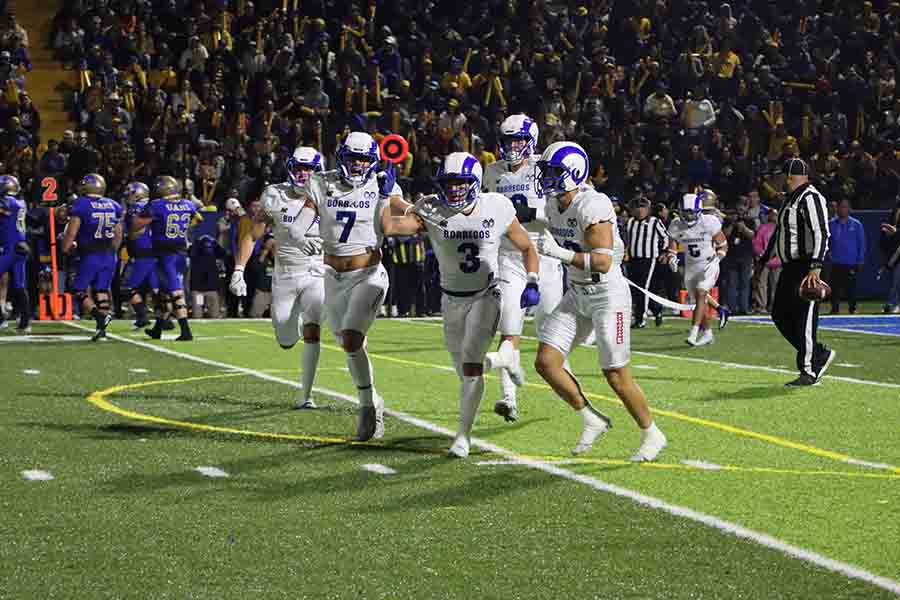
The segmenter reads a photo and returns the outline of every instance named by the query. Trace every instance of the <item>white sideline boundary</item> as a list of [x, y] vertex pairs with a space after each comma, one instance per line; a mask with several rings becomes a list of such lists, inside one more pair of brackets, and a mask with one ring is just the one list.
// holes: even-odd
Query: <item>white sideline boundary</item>
[[[713, 360], [687, 356], [632, 350], [632, 355], [691, 362], [729, 368], [744, 369], [792, 375], [796, 376], [797, 371], [781, 368]], [[848, 383], [868, 385], [893, 389], [900, 389], [900, 384], [833, 375], [825, 375], [823, 379], [826, 379]], [[422, 319], [395, 319], [394, 321], [421, 325], [436, 326]], [[522, 335], [521, 339], [537, 342], [538, 338], [532, 336]], [[587, 344], [581, 344], [582, 347], [593, 348], [594, 346]]]
[[[472, 438], [472, 445], [483, 450], [509, 457], [511, 461], [548, 474], [586, 485], [596, 490], [631, 500], [640, 505], [664, 511], [672, 515], [703, 524], [725, 533], [757, 544], [832, 572], [865, 582], [900, 596], [900, 582], [791, 544], [783, 540], [689, 508], [669, 503], [663, 500], [589, 476], [580, 474], [543, 462], [522, 457], [509, 450], [480, 439]], [[300, 383], [258, 371], [196, 356], [149, 343], [130, 339], [112, 334], [107, 335], [112, 339], [164, 354], [223, 369], [230, 369], [261, 379], [302, 389]], [[384, 409], [386, 414], [411, 425], [452, 438], [455, 432], [435, 424], [398, 411]], [[327, 388], [313, 387], [315, 392], [358, 405], [356, 398]], [[76, 323], [66, 323], [71, 326], [83, 330], [91, 330]]]

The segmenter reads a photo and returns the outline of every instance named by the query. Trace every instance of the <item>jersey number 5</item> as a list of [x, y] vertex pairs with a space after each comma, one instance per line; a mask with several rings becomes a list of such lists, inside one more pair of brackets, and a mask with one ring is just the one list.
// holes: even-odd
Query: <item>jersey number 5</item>
[[481, 262], [478, 256], [479, 252], [479, 247], [475, 243], [467, 242], [458, 246], [457, 251], [464, 254], [463, 260], [460, 264], [460, 270], [464, 273], [474, 273], [479, 270]]
[[346, 243], [349, 238], [357, 216], [355, 211], [336, 211], [336, 221], [341, 222], [346, 221], [343, 227], [339, 240], [340, 243]]

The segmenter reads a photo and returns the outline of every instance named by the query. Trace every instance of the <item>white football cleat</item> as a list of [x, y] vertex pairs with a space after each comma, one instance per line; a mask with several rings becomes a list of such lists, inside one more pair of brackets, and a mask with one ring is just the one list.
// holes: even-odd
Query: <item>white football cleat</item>
[[688, 337], [686, 339], [686, 343], [691, 346], [698, 346], [697, 342], [699, 335], [699, 331], [698, 334], [694, 334], [693, 330], [692, 329], [689, 333]]
[[633, 462], [651, 462], [655, 460], [659, 454], [667, 445], [667, 438], [657, 427], [650, 431], [642, 431], [641, 435], [642, 439], [638, 451], [629, 459]]
[[707, 329], [703, 331], [702, 335], [699, 336], [694, 345], [697, 346], [702, 346], [712, 344], [714, 341], [714, 336], [711, 329]]
[[571, 452], [574, 455], [579, 455], [589, 451], [592, 447], [595, 441], [610, 429], [612, 424], [611, 419], [605, 415], [591, 408], [591, 411], [597, 418], [583, 424], [581, 436], [578, 442]]
[[294, 408], [299, 410], [308, 409], [317, 409], [318, 407], [312, 398], [307, 398], [299, 397], [295, 403]]
[[448, 456], [450, 457], [463, 459], [468, 457], [470, 449], [470, 441], [469, 437], [461, 434], [458, 434], [448, 451]]

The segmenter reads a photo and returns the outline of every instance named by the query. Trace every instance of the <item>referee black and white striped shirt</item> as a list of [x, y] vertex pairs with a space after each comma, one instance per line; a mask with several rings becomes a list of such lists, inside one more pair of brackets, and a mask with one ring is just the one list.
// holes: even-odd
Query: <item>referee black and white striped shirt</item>
[[811, 262], [814, 268], [821, 266], [828, 251], [829, 243], [828, 211], [826, 198], [811, 184], [807, 183], [797, 188], [786, 199], [778, 219], [778, 224], [775, 236], [775, 251], [778, 257], [783, 263], [796, 262]]
[[640, 220], [634, 217], [629, 218], [626, 224], [626, 234], [630, 258], [647, 259], [656, 259], [668, 245], [668, 235], [665, 225], [656, 216], [649, 216]]

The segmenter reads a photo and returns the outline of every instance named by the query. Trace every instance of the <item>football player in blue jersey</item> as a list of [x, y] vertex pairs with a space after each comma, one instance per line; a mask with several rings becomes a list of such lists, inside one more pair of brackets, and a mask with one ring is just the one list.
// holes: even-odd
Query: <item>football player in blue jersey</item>
[[143, 213], [149, 201], [150, 191], [147, 185], [141, 182], [133, 182], [128, 185], [122, 195], [126, 207], [125, 224], [128, 235], [127, 247], [129, 259], [124, 275], [124, 280], [136, 318], [134, 325], [135, 329], [141, 329], [150, 325], [147, 306], [142, 292], [152, 291], [153, 294], [158, 294], [159, 284], [150, 229], [146, 227], [136, 232], [132, 230], [133, 221]]
[[[0, 278], [4, 273], [10, 272], [10, 294], [15, 308], [20, 315], [16, 333], [25, 334], [30, 332], [31, 308], [25, 283], [26, 279], [26, 266], [30, 248], [26, 241], [26, 205], [18, 196], [21, 190], [18, 180], [12, 176], [0, 176]], [[6, 327], [5, 317], [0, 306], [0, 327]]]
[[69, 210], [69, 220], [62, 244], [63, 252], [67, 254], [77, 251], [80, 256], [79, 266], [72, 287], [76, 297], [82, 306], [82, 314], [89, 314], [96, 320], [96, 330], [91, 339], [96, 341], [106, 336], [106, 330], [112, 319], [110, 311], [111, 285], [117, 264], [117, 251], [122, 242], [123, 232], [122, 220], [123, 210], [119, 203], [105, 196], [106, 183], [103, 177], [95, 173], [84, 175], [79, 185], [79, 195]]
[[133, 220], [129, 235], [135, 235], [149, 226], [159, 277], [161, 301], [165, 308], [152, 328], [144, 330], [152, 339], [160, 339], [165, 317], [171, 312], [177, 318], [180, 328], [180, 334], [175, 341], [189, 341], [193, 339], [187, 316], [187, 308], [184, 291], [184, 279], [188, 266], [187, 255], [189, 230], [195, 220], [202, 219], [192, 201], [181, 197], [181, 187], [176, 179], [170, 176], [159, 176], [153, 182], [151, 199], [141, 214]]

